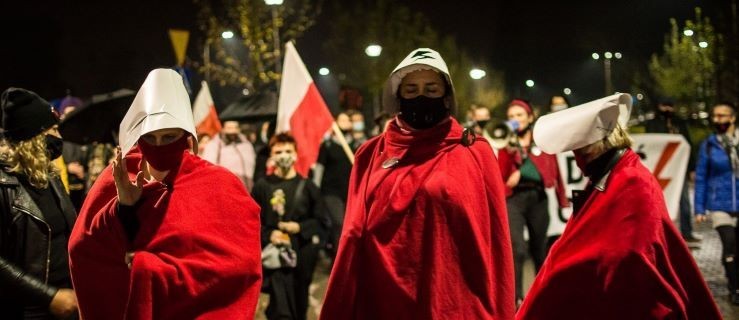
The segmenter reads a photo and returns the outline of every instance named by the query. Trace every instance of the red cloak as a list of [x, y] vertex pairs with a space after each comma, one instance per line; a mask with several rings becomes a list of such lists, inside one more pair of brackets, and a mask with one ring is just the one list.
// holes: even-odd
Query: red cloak
[[[246, 191], [240, 180], [225, 170], [186, 152], [178, 169], [172, 171], [165, 180], [170, 189], [158, 182], [146, 184], [136, 212], [141, 226], [133, 243], [128, 240], [117, 214], [117, 195], [110, 165], [100, 176], [87, 197], [70, 238], [70, 267], [82, 317], [90, 319], [253, 319], [261, 283], [260, 234], [259, 208]], [[141, 162], [141, 153], [134, 148], [126, 157], [129, 177], [133, 180]], [[130, 271], [124, 260], [126, 251], [134, 251], [135, 255]]]
[[577, 214], [572, 217], [561, 237], [552, 248], [544, 264], [517, 314], [518, 319], [722, 319], [696, 264], [684, 242], [668, 216], [661, 188], [651, 173], [641, 164], [638, 156], [628, 149], [608, 176], [604, 191], [594, 190]]
[[[514, 315], [514, 286], [511, 248], [502, 180], [496, 160], [488, 142], [479, 136], [471, 146], [461, 144], [462, 128], [453, 118], [430, 130], [411, 132], [401, 130], [394, 121], [389, 124], [386, 133], [365, 143], [358, 151], [350, 180], [349, 195], [344, 226], [320, 319], [512, 319]], [[388, 159], [398, 159], [396, 165], [384, 169], [395, 161]]]

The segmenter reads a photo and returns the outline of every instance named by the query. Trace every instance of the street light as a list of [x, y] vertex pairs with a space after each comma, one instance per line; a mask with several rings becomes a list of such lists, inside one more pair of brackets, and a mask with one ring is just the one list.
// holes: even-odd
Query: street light
[[319, 74], [323, 76], [326, 76], [330, 74], [330, 70], [328, 68], [324, 67], [323, 67], [319, 69]]
[[[616, 59], [620, 59], [624, 56], [619, 52], [613, 53], [608, 51], [603, 53], [604, 71], [605, 95], [609, 95], [613, 92], [613, 88], [611, 72], [611, 61], [614, 57]], [[591, 57], [595, 60], [599, 60], [600, 56], [598, 53], [592, 53]]]
[[271, 6], [272, 5], [281, 5], [283, 4], [283, 0], [265, 0], [265, 2], [266, 4]]
[[700, 41], [698, 44], [700, 48], [706, 48], [708, 47], [708, 43], [705, 41]]
[[533, 87], [534, 87], [535, 83], [533, 80], [529, 79], [525, 81], [526, 86], [530, 88]]
[[477, 80], [484, 78], [486, 76], [486, 72], [483, 70], [476, 68], [470, 70], [469, 74], [472, 79]]
[[224, 39], [230, 39], [234, 37], [234, 33], [232, 31], [228, 30], [222, 32], [221, 37]]
[[382, 47], [379, 45], [375, 44], [371, 44], [367, 46], [365, 50], [366, 55], [370, 57], [379, 57], [382, 51]]
[[570, 95], [572, 92], [573, 91], [569, 88], [564, 88], [563, 92], [564, 92], [565, 95]]
[[694, 35], [694, 31], [690, 29], [685, 29], [683, 32], [684, 35], [690, 37]]

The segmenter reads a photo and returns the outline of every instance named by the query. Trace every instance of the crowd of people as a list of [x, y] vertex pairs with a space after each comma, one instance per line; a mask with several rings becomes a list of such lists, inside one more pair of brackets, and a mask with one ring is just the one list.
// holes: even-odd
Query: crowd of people
[[[189, 97], [179, 74], [169, 69], [155, 69], [148, 75], [118, 129], [119, 146], [100, 143], [82, 146], [64, 142], [57, 129], [60, 118], [45, 99], [26, 89], [11, 88], [2, 93], [0, 125], [0, 305], [8, 319], [253, 319], [260, 291], [269, 295], [268, 319], [305, 319], [309, 305], [309, 289], [321, 250], [333, 261], [320, 319], [633, 319], [721, 319], [718, 309], [686, 244], [701, 241], [692, 232], [692, 211], [700, 222], [709, 217], [723, 244], [722, 258], [732, 301], [739, 305], [738, 248], [739, 129], [735, 126], [736, 107], [723, 102], [710, 109], [715, 133], [701, 143], [687, 175], [695, 181], [694, 211], [690, 205], [688, 187], [682, 189], [678, 229], [669, 217], [660, 185], [633, 150], [627, 127], [633, 101], [628, 94], [617, 94], [574, 107], [564, 96], [553, 96], [543, 117], [524, 99], [514, 99], [507, 105], [505, 126], [493, 124], [488, 107], [474, 106], [462, 125], [453, 116], [459, 107], [447, 65], [439, 53], [426, 47], [413, 50], [389, 75], [382, 96], [383, 112], [369, 131], [362, 113], [351, 109], [335, 115], [337, 130], [326, 134], [309, 177], [300, 176], [295, 169], [299, 146], [289, 132], [269, 132], [275, 125], [244, 131], [237, 121], [225, 121], [220, 133], [210, 136], [196, 131]], [[567, 195], [555, 154], [573, 151], [577, 165], [589, 181], [585, 189]], [[664, 101], [646, 131], [688, 135], [687, 127], [675, 115], [672, 103]], [[573, 215], [561, 237], [552, 244], [547, 234], [550, 220], [548, 190], [553, 190], [558, 208], [573, 207]], [[523, 264], [530, 256], [537, 275], [529, 291], [523, 285]], [[79, 101], [71, 101], [65, 113], [79, 106]]]

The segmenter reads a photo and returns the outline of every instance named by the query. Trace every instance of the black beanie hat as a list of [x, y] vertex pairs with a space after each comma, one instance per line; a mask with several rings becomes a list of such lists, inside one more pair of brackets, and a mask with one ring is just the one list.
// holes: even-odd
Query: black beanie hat
[[15, 88], [11, 87], [4, 91], [0, 97], [0, 126], [3, 130], [2, 135], [7, 139], [11, 141], [25, 141], [43, 132], [54, 125], [59, 121], [52, 111], [52, 107], [49, 102], [40, 97], [36, 93], [20, 88]]

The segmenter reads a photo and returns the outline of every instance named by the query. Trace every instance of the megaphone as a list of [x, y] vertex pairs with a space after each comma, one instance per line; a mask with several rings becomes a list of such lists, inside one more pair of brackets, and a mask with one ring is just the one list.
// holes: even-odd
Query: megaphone
[[492, 139], [491, 143], [493, 147], [497, 149], [501, 149], [506, 147], [515, 145], [517, 136], [516, 133], [519, 127], [519, 123], [514, 120], [507, 120], [509, 121], [500, 122], [491, 126], [485, 130], [487, 130]]

